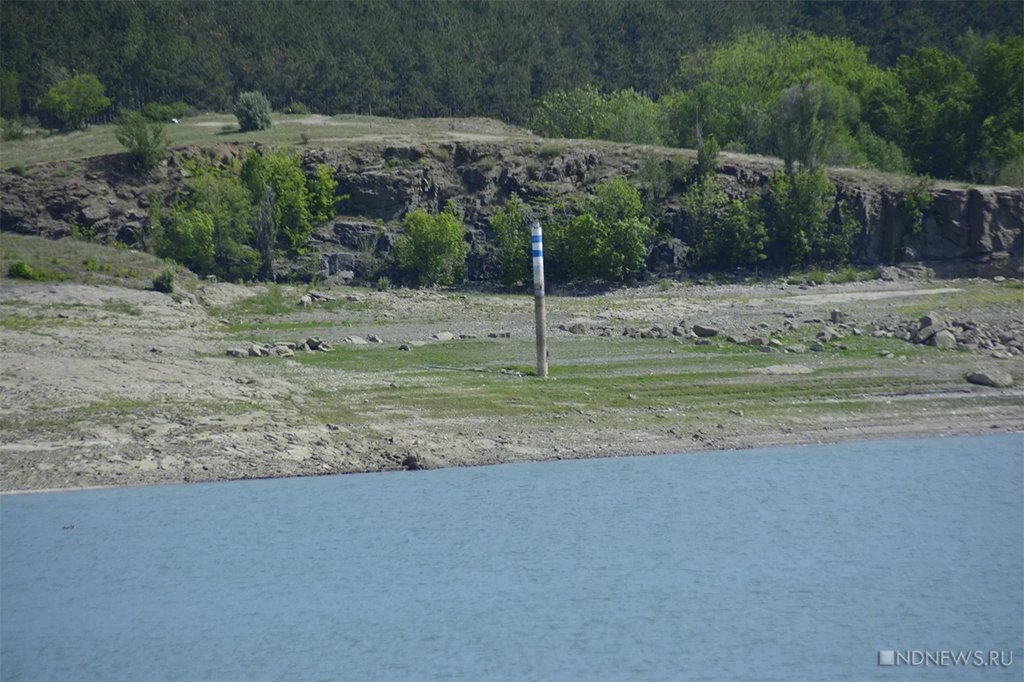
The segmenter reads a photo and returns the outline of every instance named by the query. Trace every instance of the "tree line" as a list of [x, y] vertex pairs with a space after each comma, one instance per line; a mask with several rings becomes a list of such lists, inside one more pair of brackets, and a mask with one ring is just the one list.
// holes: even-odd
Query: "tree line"
[[778, 36], [797, 31], [850, 39], [866, 48], [872, 62], [886, 67], [921, 47], [950, 48], [967, 31], [996, 39], [1020, 33], [1024, 11], [1016, 0], [933, 2], [926, 0], [848, 0], [841, 3], [800, 0], [693, 0], [564, 0], [560, 1], [352, 0], [329, 2], [224, 0], [220, 2], [119, 0], [7, 0], [0, 5], [0, 68], [16, 77], [20, 108], [28, 113], [54, 84], [75, 73], [94, 73], [121, 107], [180, 100], [203, 109], [227, 110], [240, 91], [264, 91], [276, 109], [297, 101], [321, 113], [358, 113], [391, 116], [490, 116], [518, 123], [528, 121], [534, 102], [548, 92], [592, 85], [605, 93], [630, 88], [654, 99], [669, 91], [681, 56], [695, 53], [760, 27]]

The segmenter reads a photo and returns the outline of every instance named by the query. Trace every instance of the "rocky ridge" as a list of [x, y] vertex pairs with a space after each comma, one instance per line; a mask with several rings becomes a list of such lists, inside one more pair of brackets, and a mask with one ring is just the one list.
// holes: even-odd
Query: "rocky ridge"
[[[624, 175], [642, 186], [664, 236], [650, 250], [647, 274], [676, 275], [693, 263], [688, 237], [693, 231], [679, 202], [694, 160], [692, 151], [576, 141], [563, 143], [507, 142], [446, 142], [431, 144], [356, 144], [336, 149], [303, 149], [306, 167], [325, 164], [333, 169], [339, 193], [348, 197], [339, 216], [315, 230], [310, 257], [284, 265], [278, 275], [340, 283], [371, 280], [394, 244], [406, 214], [417, 207], [437, 212], [451, 199], [461, 207], [473, 247], [469, 262], [470, 279], [489, 280], [497, 275], [489, 219], [512, 194], [537, 207], [579, 200], [603, 180]], [[1020, 188], [939, 186], [931, 191], [933, 202], [923, 215], [923, 228], [915, 235], [903, 203], [906, 182], [894, 176], [887, 180], [836, 169], [829, 174], [837, 187], [837, 200], [852, 208], [862, 226], [855, 259], [863, 264], [918, 265], [944, 275], [1021, 276], [1024, 259], [1024, 192]], [[105, 242], [137, 243], [147, 228], [152, 201], [168, 202], [187, 187], [184, 161], [201, 157], [226, 165], [246, 154], [251, 144], [176, 148], [165, 163], [145, 179], [131, 174], [122, 155], [33, 166], [22, 175], [0, 171], [0, 230], [58, 238], [74, 234]], [[727, 194], [738, 197], [763, 190], [779, 164], [773, 158], [724, 154], [718, 171]]]

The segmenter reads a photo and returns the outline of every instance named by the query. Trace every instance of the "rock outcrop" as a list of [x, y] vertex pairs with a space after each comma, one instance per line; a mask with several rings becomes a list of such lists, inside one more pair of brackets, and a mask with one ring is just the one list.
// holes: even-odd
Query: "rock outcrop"
[[[310, 254], [278, 273], [342, 282], [365, 281], [376, 274], [379, 264], [395, 244], [404, 216], [413, 209], [441, 210], [449, 200], [455, 200], [463, 212], [473, 246], [468, 265], [471, 279], [491, 279], [497, 274], [489, 217], [513, 194], [537, 206], [577, 201], [601, 181], [616, 176], [632, 177], [642, 184], [646, 168], [661, 167], [669, 179], [650, 203], [665, 236], [651, 248], [648, 270], [662, 274], [676, 273], [691, 265], [690, 232], [679, 199], [685, 188], [685, 176], [694, 161], [692, 151], [644, 148], [604, 143], [567, 143], [555, 153], [535, 142], [448, 142], [406, 145], [370, 144], [305, 151], [307, 168], [323, 163], [334, 169], [344, 215], [318, 228], [312, 237]], [[853, 212], [863, 227], [855, 258], [865, 264], [920, 263], [941, 275], [1021, 275], [1024, 258], [1024, 191], [1018, 188], [942, 186], [932, 191], [933, 200], [915, 234], [896, 178], [891, 187], [868, 175], [836, 171], [830, 177], [837, 187], [837, 200]], [[183, 162], [200, 156], [225, 165], [246, 154], [251, 144], [220, 144], [213, 149], [179, 148], [148, 177], [140, 179], [129, 171], [124, 154], [29, 167], [21, 174], [0, 171], [0, 230], [55, 237], [77, 236], [135, 244], [145, 240], [152, 201], [169, 202], [179, 192], [188, 190]], [[734, 197], [764, 191], [778, 166], [777, 160], [725, 154], [719, 169], [725, 190]]]

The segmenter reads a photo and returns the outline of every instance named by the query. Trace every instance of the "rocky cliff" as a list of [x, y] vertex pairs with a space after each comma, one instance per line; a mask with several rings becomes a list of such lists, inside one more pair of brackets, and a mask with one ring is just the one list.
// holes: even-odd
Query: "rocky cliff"
[[[689, 244], [692, 229], [679, 203], [695, 158], [693, 152], [576, 141], [561, 143], [493, 143], [453, 142], [417, 145], [366, 144], [330, 149], [304, 149], [307, 166], [325, 163], [334, 169], [339, 194], [347, 195], [339, 216], [316, 230], [310, 258], [290, 265], [291, 274], [355, 281], [369, 277], [393, 245], [404, 215], [415, 207], [438, 211], [451, 199], [462, 208], [471, 239], [470, 278], [489, 279], [495, 272], [489, 217], [514, 193], [542, 213], [545, 207], [581, 199], [601, 180], [624, 175], [642, 187], [649, 209], [662, 228], [648, 260], [649, 271], [676, 274], [691, 265]], [[940, 274], [1021, 276], [1024, 259], [1024, 192], [1020, 188], [937, 186], [930, 190], [933, 200], [923, 214], [923, 229], [912, 233], [913, 216], [904, 208], [905, 180], [836, 169], [829, 174], [837, 187], [837, 200], [853, 210], [862, 226], [855, 259], [862, 264], [923, 264]], [[135, 244], [148, 221], [152, 201], [169, 202], [188, 187], [182, 161], [202, 154], [222, 164], [244, 155], [250, 145], [238, 144], [205, 149], [191, 147], [174, 150], [166, 163], [144, 179], [131, 174], [120, 155], [29, 167], [20, 174], [0, 172], [0, 230], [60, 238], [72, 235]], [[773, 159], [724, 154], [718, 170], [727, 192], [735, 197], [764, 190], [779, 164]]]

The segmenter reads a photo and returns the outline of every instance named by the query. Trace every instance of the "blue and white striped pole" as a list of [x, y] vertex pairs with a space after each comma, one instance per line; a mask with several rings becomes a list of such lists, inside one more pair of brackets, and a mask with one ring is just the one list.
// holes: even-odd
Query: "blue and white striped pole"
[[537, 358], [537, 376], [543, 378], [548, 376], [547, 351], [544, 276], [543, 243], [542, 229], [539, 221], [534, 221], [532, 227], [531, 243], [534, 281], [535, 315]]

